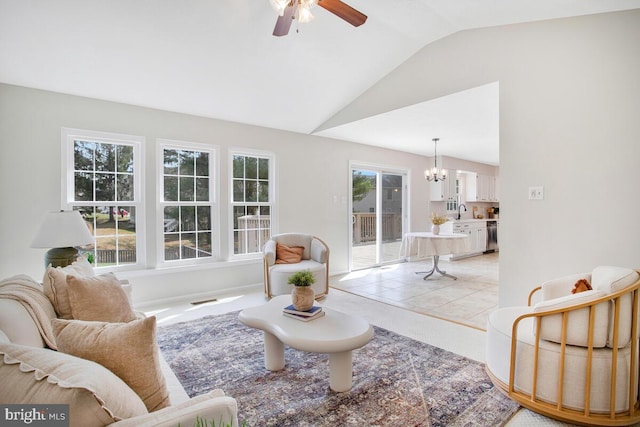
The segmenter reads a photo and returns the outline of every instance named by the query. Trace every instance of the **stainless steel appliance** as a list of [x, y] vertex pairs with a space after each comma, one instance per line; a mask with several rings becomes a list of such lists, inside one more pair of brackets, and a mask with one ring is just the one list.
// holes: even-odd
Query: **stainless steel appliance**
[[486, 252], [495, 252], [498, 248], [498, 234], [497, 227], [498, 229], [497, 221], [486, 221], [487, 229], [487, 239]]

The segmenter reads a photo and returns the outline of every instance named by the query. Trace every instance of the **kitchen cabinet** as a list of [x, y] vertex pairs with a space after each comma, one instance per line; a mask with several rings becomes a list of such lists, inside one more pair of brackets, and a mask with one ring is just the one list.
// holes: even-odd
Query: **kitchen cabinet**
[[483, 227], [477, 227], [472, 229], [472, 234], [471, 245], [473, 252], [483, 253], [486, 251], [487, 237], [487, 232], [486, 223], [483, 223]]
[[446, 201], [451, 198], [456, 198], [456, 179], [449, 176], [443, 181], [430, 181], [430, 201]]
[[453, 228], [455, 233], [463, 233], [468, 235], [470, 240], [470, 251], [467, 253], [454, 255], [450, 259], [457, 259], [470, 256], [484, 253], [486, 250], [487, 234], [486, 221], [475, 220], [477, 221], [469, 221], [455, 222]]
[[487, 175], [472, 173], [468, 173], [466, 181], [467, 186], [466, 199], [467, 201], [476, 202], [495, 202], [499, 201], [498, 193], [499, 191], [499, 184], [497, 176]]
[[430, 201], [446, 201], [446, 211], [456, 211], [457, 209], [458, 198], [457, 179], [455, 175], [453, 176], [448, 176], [446, 180], [442, 181], [430, 181]]

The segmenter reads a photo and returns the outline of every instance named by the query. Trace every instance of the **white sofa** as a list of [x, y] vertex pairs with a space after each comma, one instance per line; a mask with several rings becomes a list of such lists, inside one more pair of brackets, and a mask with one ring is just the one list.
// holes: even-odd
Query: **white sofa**
[[[237, 403], [233, 398], [226, 396], [222, 390], [217, 390], [189, 399], [161, 355], [155, 343], [155, 318], [140, 318], [127, 323], [87, 322], [80, 320], [51, 320], [51, 325], [43, 323], [44, 313], [51, 313], [51, 317], [58, 317], [53, 305], [45, 295], [43, 289], [28, 289], [28, 303], [21, 299], [19, 286], [17, 292], [7, 292], [7, 287], [2, 286], [6, 281], [0, 282], [0, 376], [2, 380], [0, 387], [0, 404], [69, 404], [71, 427], [111, 426], [126, 427], [156, 426], [187, 427], [194, 426], [197, 418], [215, 422], [216, 426], [237, 426]], [[129, 385], [110, 370], [93, 361], [47, 348], [47, 342], [51, 343], [51, 327], [58, 335], [55, 345], [60, 347], [63, 335], [68, 329], [98, 326], [98, 332], [94, 336], [98, 344], [104, 330], [113, 330], [117, 334], [123, 327], [136, 328], [143, 323], [153, 328], [151, 336], [155, 350], [148, 354], [160, 377], [158, 389], [167, 395], [163, 403], [163, 408], [150, 412], [141, 399]], [[117, 348], [124, 351], [124, 356], [139, 360], [135, 349]], [[80, 341], [90, 336], [80, 330]], [[118, 356], [107, 353], [107, 359], [112, 361]], [[148, 376], [144, 369], [132, 373]], [[20, 280], [28, 282], [29, 277], [21, 276]], [[154, 389], [153, 394], [160, 393]]]
[[[640, 403], [638, 393], [639, 350], [638, 309], [638, 296], [640, 285], [640, 275], [633, 269], [611, 266], [598, 266], [590, 273], [576, 274], [548, 281], [531, 291], [528, 306], [504, 307], [491, 313], [487, 325], [486, 369], [494, 384], [523, 406], [556, 419], [584, 425], [630, 425], [640, 421]], [[572, 289], [581, 278], [587, 280], [593, 289], [572, 294]]]

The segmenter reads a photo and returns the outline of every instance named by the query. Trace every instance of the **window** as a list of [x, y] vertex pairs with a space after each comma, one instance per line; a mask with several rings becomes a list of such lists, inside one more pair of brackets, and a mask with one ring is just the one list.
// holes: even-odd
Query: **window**
[[89, 255], [89, 260], [97, 267], [136, 265], [143, 257], [143, 240], [139, 231], [144, 228], [140, 221], [144, 218], [140, 190], [142, 183], [140, 161], [143, 138], [132, 136], [71, 129], [63, 129], [62, 137], [64, 158], [65, 181], [63, 199], [66, 203], [66, 207], [79, 211], [87, 223], [95, 239], [93, 244], [83, 248]]
[[274, 157], [269, 154], [244, 153], [236, 152], [231, 154], [231, 167], [232, 175], [230, 196], [233, 224], [232, 255], [243, 255], [260, 253], [264, 244], [270, 237], [272, 232], [274, 213], [274, 200], [273, 191], [275, 187], [273, 175], [274, 171]]
[[162, 217], [161, 225], [163, 240], [161, 259], [165, 262], [171, 262], [183, 260], [213, 259], [217, 258], [217, 238], [218, 232], [214, 226], [214, 220], [217, 216], [215, 206], [214, 178], [216, 157], [214, 148], [197, 144], [159, 140], [160, 153], [161, 187], [160, 202]]

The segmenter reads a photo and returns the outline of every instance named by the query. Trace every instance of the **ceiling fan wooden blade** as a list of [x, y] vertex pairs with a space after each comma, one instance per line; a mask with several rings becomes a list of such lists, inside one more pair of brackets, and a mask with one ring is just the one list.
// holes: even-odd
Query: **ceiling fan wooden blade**
[[340, 0], [319, 0], [318, 5], [346, 21], [352, 25], [357, 27], [365, 23], [367, 16], [358, 11]]
[[278, 37], [287, 35], [290, 29], [294, 16], [297, 4], [296, 0], [287, 6], [284, 11], [283, 15], [278, 17], [274, 30], [273, 35]]

